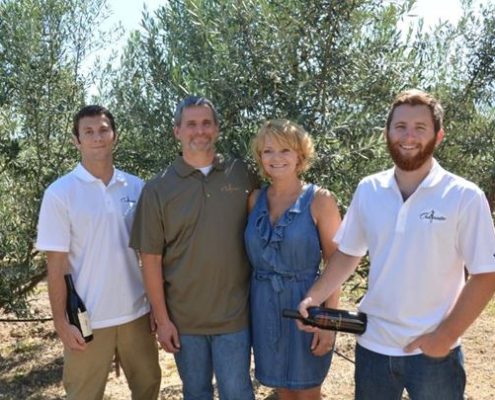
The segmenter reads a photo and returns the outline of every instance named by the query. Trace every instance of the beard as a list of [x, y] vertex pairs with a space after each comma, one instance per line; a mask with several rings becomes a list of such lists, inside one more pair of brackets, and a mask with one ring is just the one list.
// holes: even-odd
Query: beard
[[215, 140], [215, 138], [205, 137], [194, 137], [188, 142], [188, 146], [191, 151], [196, 152], [205, 152], [214, 150]]
[[405, 156], [401, 153], [400, 146], [400, 142], [392, 143], [388, 135], [387, 136], [387, 146], [392, 159], [395, 165], [400, 169], [404, 171], [414, 171], [420, 168], [427, 161], [432, 157], [434, 150], [436, 146], [436, 142], [437, 136], [433, 138], [424, 146], [419, 149], [418, 153], [412, 156]]

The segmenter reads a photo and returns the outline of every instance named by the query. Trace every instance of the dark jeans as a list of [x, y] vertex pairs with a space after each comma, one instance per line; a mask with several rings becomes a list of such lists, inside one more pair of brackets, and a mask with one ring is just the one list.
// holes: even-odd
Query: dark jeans
[[387, 356], [368, 350], [356, 344], [355, 393], [355, 400], [400, 400], [405, 388], [411, 400], [463, 400], [466, 378], [463, 366], [463, 355], [460, 346], [452, 350], [446, 357], [438, 358], [429, 357], [422, 354], [407, 356]]

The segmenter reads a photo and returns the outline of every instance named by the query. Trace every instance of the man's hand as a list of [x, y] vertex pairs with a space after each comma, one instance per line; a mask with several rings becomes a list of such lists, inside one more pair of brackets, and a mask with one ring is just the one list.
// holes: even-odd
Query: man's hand
[[162, 324], [157, 324], [157, 339], [161, 346], [166, 352], [173, 353], [177, 353], [180, 349], [180, 344], [178, 332], [174, 324], [169, 320]]
[[64, 346], [74, 351], [83, 351], [86, 349], [87, 345], [81, 333], [77, 327], [71, 324], [66, 320], [65, 320], [55, 325], [55, 328]]
[[[307, 309], [310, 307], [319, 305], [310, 297], [305, 297], [300, 303], [298, 307], [298, 310], [301, 315], [306, 319], [309, 315]], [[311, 333], [315, 333], [321, 332], [319, 328], [304, 324], [301, 320], [296, 320], [296, 323], [299, 329], [306, 332]]]
[[438, 331], [433, 331], [433, 332], [422, 335], [415, 339], [415, 340], [405, 347], [404, 351], [409, 353], [419, 348], [425, 355], [430, 357], [439, 358], [447, 356], [456, 340], [453, 340], [450, 338], [440, 334]]
[[311, 348], [312, 353], [316, 356], [322, 356], [326, 354], [331, 351], [334, 345], [336, 337], [336, 333], [331, 331], [325, 330], [318, 330], [318, 332], [314, 333]]

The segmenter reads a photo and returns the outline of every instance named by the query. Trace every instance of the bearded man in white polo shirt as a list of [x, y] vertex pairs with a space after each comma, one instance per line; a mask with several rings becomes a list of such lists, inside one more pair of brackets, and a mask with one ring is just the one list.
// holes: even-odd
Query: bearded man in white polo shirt
[[[443, 169], [433, 157], [434, 150], [444, 137], [442, 107], [433, 96], [418, 90], [410, 90], [397, 95], [389, 113], [385, 133], [388, 148], [395, 165], [392, 169], [364, 178], [358, 186], [350, 206], [335, 239], [339, 249], [328, 262], [325, 272], [309, 291], [298, 309], [306, 317], [308, 307], [320, 304], [350, 276], [365, 254], [369, 253], [370, 265], [367, 292], [358, 308], [369, 316], [367, 331], [356, 340], [355, 400], [396, 400], [406, 389], [411, 400], [462, 400], [466, 381], [459, 338], [479, 315], [495, 292], [495, 236], [492, 217], [485, 195], [476, 185]], [[298, 323], [301, 329], [312, 332], [316, 329]], [[465, 266], [471, 277], [466, 281], [464, 271]]]
[[[116, 126], [112, 114], [102, 106], [93, 105], [82, 108], [74, 117], [73, 140], [81, 156], [81, 161], [74, 170], [52, 183], [45, 192], [41, 206], [38, 228], [37, 249], [47, 252], [48, 272], [48, 289], [55, 328], [64, 346], [64, 364], [63, 381], [68, 399], [94, 400], [103, 398], [105, 386], [114, 354], [117, 349], [122, 367], [127, 377], [133, 400], [149, 400], [158, 398], [161, 376], [156, 342], [150, 331], [149, 304], [146, 297], [136, 253], [128, 247], [129, 233], [132, 216], [143, 185], [142, 180], [134, 176], [114, 168], [112, 153], [117, 140]], [[68, 322], [65, 310], [67, 295], [64, 277], [68, 272], [72, 275], [76, 290], [86, 306], [94, 336], [93, 340], [86, 343], [79, 330]]]

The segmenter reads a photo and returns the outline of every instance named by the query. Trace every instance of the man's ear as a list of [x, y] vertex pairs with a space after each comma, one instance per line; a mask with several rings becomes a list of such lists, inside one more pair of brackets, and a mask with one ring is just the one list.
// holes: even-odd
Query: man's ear
[[72, 141], [76, 148], [79, 149], [80, 149], [80, 142], [79, 138], [75, 135], [72, 135]]
[[178, 138], [179, 133], [178, 131], [178, 127], [174, 125], [173, 130], [174, 136], [177, 140]]
[[442, 129], [440, 129], [437, 134], [436, 139], [436, 146], [438, 146], [442, 141], [444, 137], [444, 130]]

